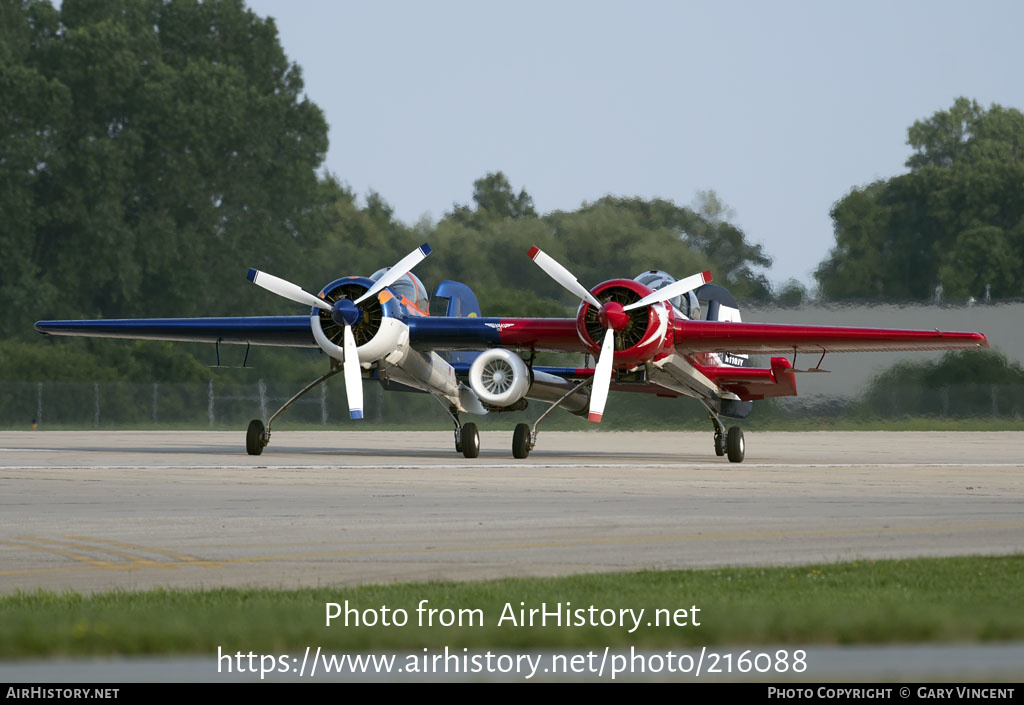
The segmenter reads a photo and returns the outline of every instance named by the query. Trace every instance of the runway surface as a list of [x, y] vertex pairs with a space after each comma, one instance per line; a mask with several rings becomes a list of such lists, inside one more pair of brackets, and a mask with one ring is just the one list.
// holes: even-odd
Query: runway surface
[[354, 432], [277, 432], [262, 457], [246, 456], [243, 432], [0, 432], [0, 592], [39, 588], [93, 591], [114, 588], [258, 586], [283, 587], [516, 576], [545, 576], [587, 572], [848, 560], [870, 558], [1024, 552], [1024, 433], [747, 433], [747, 461], [735, 465], [714, 456], [710, 433], [541, 433], [538, 448], [523, 462], [511, 458], [511, 433], [482, 433], [482, 457], [471, 461], [454, 453], [451, 433]]

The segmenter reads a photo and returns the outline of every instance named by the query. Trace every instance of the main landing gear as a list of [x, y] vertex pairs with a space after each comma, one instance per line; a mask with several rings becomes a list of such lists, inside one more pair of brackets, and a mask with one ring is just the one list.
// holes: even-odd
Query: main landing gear
[[538, 427], [542, 420], [571, 396], [579, 392], [585, 387], [592, 385], [595, 378], [591, 377], [568, 391], [548, 408], [534, 423], [532, 427], [524, 423], [517, 424], [514, 430], [512, 448], [514, 459], [525, 459], [534, 448], [536, 444], [538, 433]]
[[309, 384], [293, 396], [272, 415], [265, 426], [261, 420], [257, 419], [250, 421], [246, 436], [246, 450], [249, 455], [260, 455], [269, 443], [271, 425], [276, 418], [303, 395], [330, 377], [342, 371], [344, 367], [332, 358], [331, 365], [331, 370]]
[[739, 463], [743, 461], [745, 454], [745, 443], [742, 429], [736, 425], [727, 430], [716, 412], [706, 403], [702, 401], [715, 428], [714, 437], [714, 448], [717, 456], [727, 455], [730, 462]]
[[478, 458], [480, 450], [480, 438], [477, 425], [473, 422], [462, 424], [458, 415], [458, 410], [439, 397], [432, 394], [447, 412], [455, 424], [455, 451], [461, 453], [467, 458]]
[[530, 427], [524, 423], [516, 424], [513, 435], [513, 441], [512, 445], [513, 457], [519, 459], [525, 459], [534, 445]]

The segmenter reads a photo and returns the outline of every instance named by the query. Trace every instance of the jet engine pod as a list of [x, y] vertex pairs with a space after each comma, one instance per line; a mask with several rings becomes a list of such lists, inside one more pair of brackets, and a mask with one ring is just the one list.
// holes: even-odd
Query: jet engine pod
[[498, 407], [510, 406], [525, 397], [531, 386], [530, 372], [525, 363], [518, 355], [508, 350], [496, 348], [488, 350], [479, 355], [470, 367], [469, 376], [470, 386], [483, 403]]

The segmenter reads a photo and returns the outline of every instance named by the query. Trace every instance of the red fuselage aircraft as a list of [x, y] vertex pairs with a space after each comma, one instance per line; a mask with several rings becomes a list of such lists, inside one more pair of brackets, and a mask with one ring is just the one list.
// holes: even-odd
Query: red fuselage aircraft
[[[321, 348], [330, 358], [330, 370], [299, 392], [267, 420], [253, 419], [247, 431], [246, 452], [258, 456], [269, 442], [272, 421], [302, 395], [335, 374], [343, 372], [351, 418], [363, 418], [362, 379], [376, 379], [385, 389], [428, 392], [440, 401], [455, 423], [455, 449], [471, 459], [480, 453], [478, 426], [460, 421], [460, 414], [522, 410], [530, 399], [552, 404], [532, 426], [519, 422], [513, 435], [513, 457], [526, 458], [537, 442], [537, 426], [556, 407], [600, 423], [610, 390], [696, 398], [705, 408], [713, 424], [715, 454], [740, 463], [746, 454], [741, 427], [726, 428], [722, 418], [744, 419], [757, 399], [796, 395], [795, 373], [818, 372], [825, 354], [838, 352], [988, 349], [988, 339], [981, 333], [770, 324], [742, 322], [734, 298], [705, 272], [677, 281], [663, 272], [649, 271], [633, 279], [613, 279], [587, 290], [567, 269], [534, 246], [529, 258], [582, 302], [575, 318], [483, 318], [473, 291], [463, 284], [444, 280], [433, 295], [446, 303], [444, 316], [431, 316], [426, 289], [410, 269], [431, 252], [425, 243], [393, 266], [368, 277], [348, 277], [332, 281], [315, 296], [286, 281], [251, 268], [248, 278], [260, 287], [311, 308], [309, 315], [36, 322], [36, 329], [44, 334]], [[596, 365], [577, 368], [533, 365], [534, 354], [545, 351], [584, 354], [596, 358]], [[819, 360], [813, 369], [797, 371], [786, 355], [810, 354]], [[750, 367], [748, 354], [772, 354], [768, 367]]]

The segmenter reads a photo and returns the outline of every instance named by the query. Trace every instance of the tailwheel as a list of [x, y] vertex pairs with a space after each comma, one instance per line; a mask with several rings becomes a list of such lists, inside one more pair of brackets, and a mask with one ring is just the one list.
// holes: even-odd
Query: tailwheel
[[514, 458], [521, 459], [527, 458], [531, 449], [530, 438], [530, 426], [524, 423], [516, 424], [513, 436], [512, 449]]
[[742, 462], [745, 454], [745, 446], [743, 432], [741, 428], [734, 426], [729, 429], [726, 439], [726, 447], [729, 461], [736, 463]]
[[479, 456], [480, 445], [478, 429], [476, 423], [467, 423], [461, 426], [461, 452], [467, 458], [475, 458]]
[[261, 455], [264, 447], [268, 444], [269, 440], [263, 422], [257, 418], [249, 422], [246, 437], [246, 450], [249, 455]]

